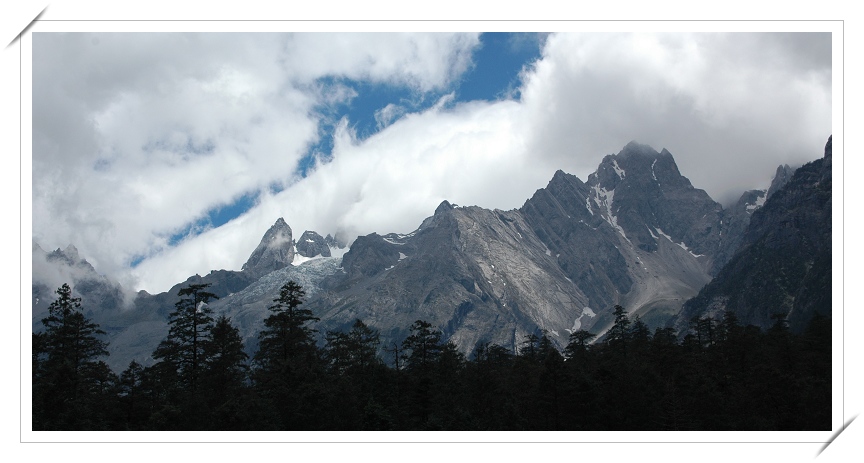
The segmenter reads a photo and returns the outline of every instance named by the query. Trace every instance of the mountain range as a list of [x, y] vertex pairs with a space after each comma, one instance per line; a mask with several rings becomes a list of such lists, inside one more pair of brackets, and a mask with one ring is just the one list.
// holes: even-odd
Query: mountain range
[[119, 372], [133, 359], [151, 365], [151, 353], [168, 332], [167, 320], [182, 287], [203, 282], [220, 298], [209, 305], [216, 314], [226, 314], [239, 329], [249, 354], [257, 350], [257, 335], [282, 284], [292, 279], [306, 290], [306, 306], [321, 320], [313, 326], [321, 333], [348, 329], [358, 318], [381, 333], [383, 349], [402, 342], [414, 320], [427, 320], [467, 354], [482, 342], [491, 342], [515, 350], [526, 335], [544, 332], [559, 349], [567, 345], [569, 334], [583, 328], [601, 336], [613, 323], [612, 309], [618, 304], [652, 328], [670, 326], [683, 335], [694, 317], [717, 316], [730, 309], [744, 322], [767, 328], [779, 317], [788, 317], [791, 328], [800, 331], [814, 314], [831, 315], [831, 144], [830, 137], [823, 157], [797, 169], [780, 165], [769, 188], [744, 192], [735, 204], [725, 209], [680, 173], [671, 153], [631, 141], [617, 154], [605, 156], [595, 172], [584, 181], [561, 170], [518, 209], [503, 211], [443, 202], [412, 233], [359, 236], [348, 248], [311, 230], [295, 240], [288, 222], [279, 217], [239, 271], [215, 270], [204, 276], [196, 275], [155, 296], [142, 291], [124, 304], [123, 289], [83, 260], [73, 246], [47, 253], [33, 242], [33, 330], [39, 330], [58, 283], [70, 281], [86, 312], [107, 333], [111, 354], [108, 364]]

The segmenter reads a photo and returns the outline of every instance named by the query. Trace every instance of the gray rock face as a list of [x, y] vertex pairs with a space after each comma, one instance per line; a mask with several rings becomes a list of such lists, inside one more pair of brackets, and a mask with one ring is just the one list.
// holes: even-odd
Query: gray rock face
[[250, 256], [246, 263], [242, 267], [242, 271], [259, 276], [285, 267], [291, 264], [295, 253], [292, 235], [292, 231], [289, 225], [285, 222], [283, 218], [279, 218], [275, 223], [265, 234], [260, 243]]
[[349, 326], [357, 318], [378, 329], [387, 342], [400, 342], [407, 334], [408, 327], [417, 319], [423, 319], [441, 328], [446, 336], [468, 353], [481, 339], [513, 348], [521, 342], [524, 335], [544, 329], [560, 344], [566, 344], [567, 331], [581, 315], [587, 299], [567, 278], [557, 265], [555, 259], [531, 229], [518, 211], [493, 211], [476, 207], [454, 207], [445, 200], [419, 230], [407, 235], [372, 235], [358, 238], [343, 259], [344, 275], [333, 280], [331, 291], [323, 292], [310, 305], [320, 318], [321, 329], [341, 329]]
[[347, 247], [347, 244], [341, 242], [331, 235], [329, 233], [324, 239], [328, 247], [333, 248], [343, 248]]
[[796, 170], [787, 165], [779, 165], [768, 190], [751, 190], [744, 192], [736, 203], [724, 211], [722, 222], [720, 242], [710, 273], [715, 276], [731, 258], [739, 248], [744, 234], [750, 222], [751, 217], [755, 211], [761, 208], [769, 197], [782, 188], [791, 178]]
[[[209, 305], [217, 316], [223, 314], [230, 318], [233, 325], [237, 327], [243, 340], [245, 350], [251, 359], [258, 348], [258, 333], [265, 328], [263, 321], [271, 314], [268, 308], [273, 304], [273, 300], [279, 297], [279, 291], [282, 285], [291, 279], [301, 285], [306, 294], [306, 298], [311, 300], [317, 297], [326, 278], [341, 272], [339, 268], [341, 259], [329, 257], [316, 259], [297, 265], [291, 265], [265, 275], [240, 290], [223, 295], [219, 300], [213, 302]], [[320, 330], [316, 323], [315, 328]], [[164, 333], [167, 334], [167, 326]]]
[[767, 197], [769, 197], [786, 185], [793, 176], [796, 169], [793, 168], [788, 165], [780, 165], [777, 169], [767, 192]]
[[331, 291], [323, 292], [313, 304], [326, 329], [342, 329], [358, 318], [381, 331], [382, 338], [399, 341], [412, 321], [422, 318], [440, 327], [464, 352], [469, 352], [480, 339], [515, 348], [526, 334], [547, 330], [552, 341], [563, 347], [570, 331], [583, 328], [602, 333], [611, 323], [611, 307], [620, 303], [653, 325], [662, 325], [711, 278], [707, 273], [719, 241], [722, 208], [703, 191], [694, 188], [679, 172], [670, 153], [631, 143], [620, 154], [607, 156], [586, 182], [560, 171], [519, 210], [503, 211], [454, 206], [445, 200], [415, 232], [407, 235], [370, 235], [358, 238], [343, 259], [344, 275], [334, 278]]
[[721, 223], [721, 232], [718, 250], [711, 269], [711, 274], [715, 275], [731, 258], [738, 249], [744, 233], [750, 222], [751, 215], [764, 204], [767, 196], [766, 190], [750, 190], [743, 193], [736, 203], [724, 211]]
[[[302, 256], [311, 258], [316, 256], [329, 257], [331, 256], [330, 247], [326, 238], [323, 237], [315, 231], [305, 231], [297, 241], [295, 245], [296, 252]], [[330, 240], [335, 241], [331, 236]]]
[[343, 258], [342, 265], [349, 278], [355, 280], [364, 277], [373, 277], [390, 268], [398, 262], [400, 254], [396, 247], [395, 241], [400, 239], [399, 235], [391, 234], [384, 237], [374, 233], [366, 236], [358, 237], [352, 245], [351, 249]]
[[602, 332], [611, 322], [609, 311], [616, 303], [639, 315], [650, 325], [661, 324], [679, 310], [683, 301], [695, 294], [710, 279], [708, 272], [719, 242], [722, 208], [703, 191], [695, 188], [680, 173], [671, 154], [665, 150], [659, 153], [645, 145], [630, 142], [619, 154], [606, 156], [594, 174], [584, 183], [577, 178], [559, 171], [545, 189], [539, 190], [520, 210], [540, 238], [558, 258], [558, 264], [571, 280], [588, 296], [590, 306], [599, 314], [592, 326], [595, 332]]
[[815, 313], [831, 316], [831, 171], [829, 162], [831, 142], [829, 138], [824, 157], [800, 167], [786, 184], [767, 199], [764, 206], [754, 212], [742, 238], [739, 250], [710, 283], [694, 298], [688, 301], [672, 325], [685, 332], [690, 319], [696, 316], [720, 317], [725, 309], [735, 312], [741, 322], [766, 328], [775, 323], [771, 316], [778, 313], [787, 316], [793, 331], [802, 331]]

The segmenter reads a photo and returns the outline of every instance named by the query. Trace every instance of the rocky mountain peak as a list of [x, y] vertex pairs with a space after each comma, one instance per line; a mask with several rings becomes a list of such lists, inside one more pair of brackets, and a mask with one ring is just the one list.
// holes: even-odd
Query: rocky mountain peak
[[638, 143], [634, 141], [624, 147], [619, 153], [605, 156], [598, 167], [596, 173], [590, 175], [587, 182], [590, 185], [596, 185], [607, 190], [614, 190], [621, 184], [636, 188], [654, 190], [665, 187], [678, 188], [693, 188], [688, 179], [681, 174], [671, 153], [664, 148], [661, 152], [657, 152], [651, 146]]
[[767, 193], [766, 198], [772, 196], [777, 191], [787, 184], [792, 177], [796, 169], [795, 169], [786, 164], [778, 166]]
[[63, 250], [63, 254], [67, 256], [67, 257], [75, 262], [79, 262], [80, 258], [79, 252], [75, 246], [70, 244]]
[[621, 152], [620, 151], [619, 156], [632, 156], [634, 155], [652, 158], [655, 158], [659, 153], [652, 147], [648, 145], [639, 143], [634, 140], [625, 145]]
[[[59, 248], [46, 254], [45, 257], [48, 261], [61, 262], [70, 267], [76, 267], [85, 269], [95, 274], [95, 270], [89, 262], [81, 257], [76, 247], [70, 244], [66, 248], [62, 250]], [[42, 249], [35, 242], [34, 251]]]
[[355, 240], [350, 249], [343, 257], [342, 264], [345, 272], [350, 279], [355, 279], [377, 275], [392, 267], [400, 259], [399, 245], [395, 245], [391, 235], [383, 236], [374, 233], [359, 237]]
[[586, 184], [591, 189], [586, 206], [593, 215], [597, 213], [629, 243], [644, 251], [651, 252], [657, 251], [657, 240], [666, 235], [675, 243], [683, 244], [696, 255], [706, 255], [710, 260], [719, 239], [719, 223], [722, 207], [710, 198], [705, 191], [694, 188], [688, 179], [680, 173], [672, 155], [665, 148], [661, 154], [647, 145], [631, 142], [617, 154], [605, 156], [595, 174], [590, 175]]
[[564, 183], [569, 181], [568, 178], [572, 176], [559, 169], [554, 174], [552, 178], [549, 183], [549, 185], [556, 183]]
[[445, 200], [443, 200], [436, 209], [434, 213], [436, 215], [453, 209], [452, 205], [449, 201]]
[[261, 275], [283, 268], [291, 264], [293, 260], [295, 252], [291, 227], [280, 217], [268, 230], [264, 235], [261, 241], [242, 268], [243, 271]]
[[[306, 230], [297, 241], [295, 246], [297, 254], [309, 258], [318, 256], [329, 257], [331, 256], [330, 247], [328, 243], [328, 240], [316, 232]], [[334, 238], [330, 237], [330, 241], [332, 242]]]

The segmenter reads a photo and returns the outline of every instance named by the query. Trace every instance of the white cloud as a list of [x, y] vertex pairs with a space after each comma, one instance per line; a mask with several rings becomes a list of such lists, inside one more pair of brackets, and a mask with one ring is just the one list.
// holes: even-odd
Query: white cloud
[[799, 164], [819, 156], [831, 130], [830, 35], [809, 38], [812, 42], [801, 59], [801, 37], [757, 34], [572, 34], [551, 36], [547, 42], [543, 59], [527, 77], [522, 96], [526, 111], [532, 112], [531, 149], [557, 159], [557, 164], [582, 178], [595, 169], [601, 155], [614, 153], [632, 139], [652, 146], [656, 149], [667, 148], [675, 157], [683, 174], [718, 200], [726, 200], [745, 189], [761, 186], [781, 162]]
[[[350, 87], [323, 87], [314, 79], [326, 75], [408, 86], [416, 92], [445, 90], [471, 65], [470, 52], [477, 44], [477, 36], [412, 35], [408, 36], [311, 34], [287, 37], [269, 35], [221, 42], [222, 38], [192, 37], [198, 48], [174, 38], [126, 37], [116, 51], [139, 49], [138, 56], [154, 56], [150, 63], [112, 55], [83, 56], [90, 66], [75, 66], [71, 52], [87, 48], [85, 36], [67, 50], [58, 43], [50, 58], [59, 60], [37, 74], [55, 85], [34, 85], [34, 109], [41, 108], [34, 132], [34, 220], [35, 237], [51, 248], [73, 242], [100, 271], [122, 271], [130, 255], [166, 246], [165, 237], [211, 207], [278, 180], [288, 187], [277, 194], [264, 193], [249, 213], [147, 259], [131, 273], [145, 290], [160, 291], [192, 274], [222, 268], [239, 269], [276, 217], [284, 217], [297, 235], [308, 229], [352, 238], [358, 234], [412, 231], [444, 198], [459, 204], [508, 209], [518, 207], [559, 168], [586, 178], [604, 155], [617, 152], [631, 139], [673, 152], [683, 175], [721, 201], [745, 189], [764, 186], [779, 163], [799, 164], [818, 157], [831, 129], [830, 38], [748, 34], [554, 34], [549, 36], [540, 61], [524, 70], [520, 101], [454, 103], [450, 94], [429, 109], [413, 113], [394, 104], [383, 104], [375, 116], [381, 131], [359, 141], [344, 118], [334, 129], [332, 157], [300, 181], [292, 173], [297, 160], [320, 135], [315, 105], [349, 101], [357, 96]], [[118, 57], [120, 67], [101, 77], [98, 69]], [[211, 40], [227, 49], [217, 54]], [[190, 145], [201, 154], [185, 153]]]
[[406, 109], [402, 106], [391, 103], [388, 103], [386, 106], [376, 111], [374, 116], [375, 118], [378, 130], [381, 130], [406, 113]]
[[405, 33], [401, 34], [367, 33], [312, 33], [296, 35], [285, 44], [286, 56], [284, 65], [288, 74], [296, 81], [310, 81], [326, 75], [359, 80], [405, 85], [422, 92], [444, 88], [471, 66], [471, 52], [479, 43], [478, 34], [423, 34]]
[[[68, 34], [34, 33], [34, 103], [33, 214], [34, 238], [49, 249], [75, 243], [93, 264], [106, 273], [120, 273], [135, 256], [165, 249], [169, 237], [217, 206], [227, 204], [250, 191], [291, 182], [298, 161], [318, 139], [320, 117], [315, 108], [350, 101], [357, 93], [344, 85], [323, 86], [313, 80], [329, 75], [378, 80], [422, 90], [443, 87], [470, 64], [470, 50], [477, 42], [476, 34], [405, 35], [396, 40], [378, 34], [347, 37], [329, 34]], [[190, 260], [182, 269], [199, 268]]]

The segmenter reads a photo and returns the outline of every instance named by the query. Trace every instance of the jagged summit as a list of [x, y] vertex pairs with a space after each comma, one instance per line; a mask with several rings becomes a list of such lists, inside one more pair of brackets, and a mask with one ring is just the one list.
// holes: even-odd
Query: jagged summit
[[75, 267], [85, 269], [95, 274], [95, 270], [89, 262], [81, 257], [78, 250], [74, 245], [70, 244], [64, 249], [57, 248], [56, 250], [47, 253], [34, 241], [34, 245], [33, 250], [35, 254], [38, 250], [49, 261], [62, 262], [70, 267]]
[[63, 254], [67, 256], [68, 258], [73, 260], [77, 262], [78, 261], [80, 260], [80, 256], [78, 251], [76, 247], [74, 245], [70, 244], [63, 250]]
[[596, 172], [590, 175], [585, 183], [592, 185], [598, 185], [607, 190], [615, 190], [619, 183], [629, 183], [631, 188], [662, 189], [666, 187], [677, 188], [692, 188], [690, 181], [686, 177], [682, 176], [671, 153], [665, 148], [658, 152], [650, 146], [635, 142], [631, 142], [618, 153], [604, 156]]
[[436, 209], [434, 213], [436, 215], [443, 212], [453, 209], [453, 205], [448, 201], [447, 200], [443, 200]]
[[242, 268], [242, 271], [262, 275], [283, 268], [291, 264], [295, 254], [292, 231], [289, 225], [280, 217], [268, 231], [266, 232], [261, 241]]
[[792, 177], [796, 169], [789, 166], [790, 165], [782, 164], [784, 165], [779, 165], [772, 180], [771, 184], [767, 192], [766, 198], [772, 196], [777, 191], [781, 189]]
[[630, 154], [638, 154], [651, 157], [655, 156], [659, 154], [654, 148], [649, 145], [640, 143], [634, 140], [625, 145], [619, 155]]
[[[300, 237], [296, 243], [296, 253], [304, 257], [310, 258], [318, 256], [329, 257], [331, 256], [330, 246], [327, 239], [316, 232], [307, 230]], [[332, 242], [334, 238], [330, 237], [330, 242]]]
[[719, 225], [722, 206], [711, 199], [704, 190], [694, 188], [689, 180], [681, 174], [672, 155], [665, 148], [661, 154], [647, 145], [631, 142], [617, 154], [605, 156], [594, 174], [590, 175], [586, 183], [591, 192], [585, 204], [591, 214], [601, 217], [627, 241], [646, 251], [656, 251], [658, 239], [667, 234], [673, 242], [682, 244], [697, 255], [713, 256], [719, 239]]

